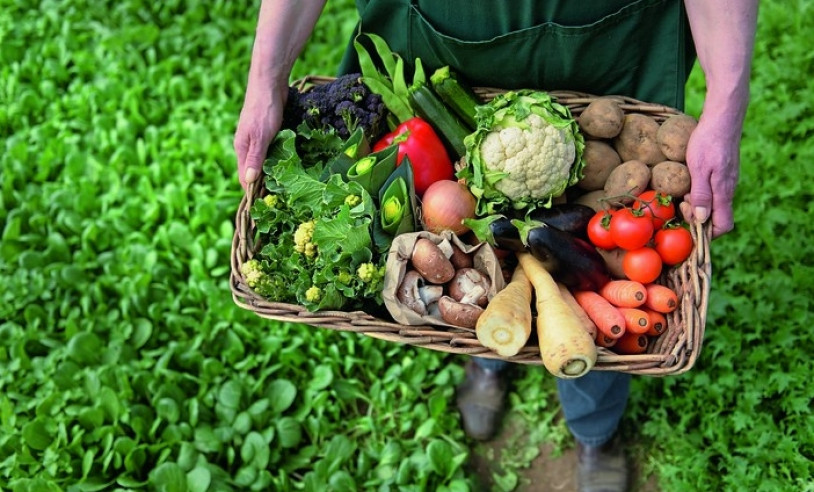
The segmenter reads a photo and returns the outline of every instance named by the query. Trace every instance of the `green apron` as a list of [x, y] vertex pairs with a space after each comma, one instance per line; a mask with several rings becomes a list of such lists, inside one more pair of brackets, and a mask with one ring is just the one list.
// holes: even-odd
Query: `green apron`
[[[470, 85], [505, 89], [530, 88], [546, 90], [572, 90], [598, 95], [623, 95], [646, 101], [683, 109], [685, 84], [695, 57], [682, 0], [618, 0], [596, 1], [556, 0], [357, 0], [362, 31], [375, 33], [383, 37], [391, 48], [411, 64], [415, 58], [420, 58], [428, 74], [437, 67], [448, 65]], [[359, 71], [352, 45], [346, 53], [339, 73]]]

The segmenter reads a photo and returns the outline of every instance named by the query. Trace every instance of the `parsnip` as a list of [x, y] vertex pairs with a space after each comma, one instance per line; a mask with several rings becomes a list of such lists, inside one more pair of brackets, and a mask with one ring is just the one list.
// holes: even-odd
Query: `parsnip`
[[494, 296], [478, 319], [476, 326], [476, 334], [478, 339], [483, 346], [491, 349], [503, 357], [515, 356], [525, 346], [531, 336], [532, 316], [531, 312], [532, 292], [532, 286], [521, 266], [517, 266], [508, 285]]
[[585, 330], [571, 307], [563, 300], [556, 282], [542, 264], [528, 253], [517, 253], [518, 258], [522, 267], [533, 286], [536, 299], [537, 317], [536, 325], [542, 361], [547, 370], [559, 378], [567, 379], [580, 377], [588, 373], [596, 362], [597, 352], [594, 340]]

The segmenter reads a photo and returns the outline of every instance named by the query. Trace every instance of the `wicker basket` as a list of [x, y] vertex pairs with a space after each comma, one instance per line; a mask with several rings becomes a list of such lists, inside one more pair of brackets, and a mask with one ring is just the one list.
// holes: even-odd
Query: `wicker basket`
[[[254, 243], [254, 225], [248, 212], [260, 191], [252, 185], [238, 206], [231, 256], [231, 288], [235, 304], [261, 317], [273, 320], [300, 323], [328, 329], [354, 332], [388, 341], [402, 343], [448, 353], [473, 355], [525, 364], [542, 365], [539, 349], [535, 343], [530, 343], [515, 356], [504, 358], [481, 345], [473, 332], [434, 326], [407, 326], [360, 311], [330, 311], [310, 312], [301, 305], [269, 302], [251, 290], [240, 272], [240, 265], [252, 258], [261, 246]], [[694, 365], [702, 346], [711, 278], [709, 246], [712, 228], [696, 224], [691, 227], [695, 248], [689, 259], [677, 267], [671, 268], [659, 281], [674, 289], [679, 297], [679, 308], [668, 316], [667, 330], [652, 343], [645, 354], [633, 355], [618, 355], [605, 348], [598, 347], [598, 358], [593, 370], [622, 372], [634, 374], [660, 376], [686, 372]], [[680, 112], [670, 107], [646, 103], [628, 97], [615, 97], [626, 113], [635, 112], [651, 116], [660, 121]], [[577, 92], [551, 91], [551, 95], [560, 103], [568, 107], [574, 116], [578, 116], [596, 96]], [[302, 92], [313, 86], [330, 82], [333, 78], [312, 76], [298, 81], [297, 86]], [[485, 101], [505, 91], [492, 88], [475, 88], [475, 92]]]

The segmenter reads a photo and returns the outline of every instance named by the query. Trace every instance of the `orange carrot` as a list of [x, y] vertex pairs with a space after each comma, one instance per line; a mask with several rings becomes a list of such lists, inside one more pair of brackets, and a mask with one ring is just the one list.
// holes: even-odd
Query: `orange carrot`
[[617, 338], [612, 338], [597, 330], [596, 337], [596, 346], [608, 348], [613, 346], [617, 342]]
[[645, 306], [653, 310], [663, 313], [669, 313], [675, 310], [678, 306], [678, 298], [676, 293], [670, 288], [661, 284], [652, 283], [645, 285], [647, 296]]
[[647, 312], [639, 308], [619, 307], [619, 311], [624, 315], [626, 322], [626, 332], [637, 334], [645, 334], [651, 329], [652, 323], [651, 319]]
[[559, 283], [557, 284], [562, 298], [574, 311], [575, 315], [579, 318], [586, 332], [592, 337], [596, 337], [597, 331], [596, 325], [593, 322], [587, 315], [579, 304], [578, 304], [569, 290], [565, 285]]
[[625, 318], [619, 310], [606, 299], [596, 292], [586, 290], [573, 292], [573, 296], [589, 317], [594, 323], [599, 331], [612, 338], [619, 338], [624, 334], [625, 328]]
[[626, 334], [619, 338], [613, 348], [614, 351], [620, 354], [640, 354], [645, 352], [648, 346], [649, 340], [645, 334], [626, 333]]
[[618, 279], [612, 280], [601, 287], [598, 293], [617, 307], [628, 307], [633, 308], [638, 307], [644, 304], [647, 297], [647, 293], [645, 287], [642, 283], [631, 280]]
[[667, 327], [667, 321], [665, 315], [659, 312], [646, 308], [643, 310], [649, 315], [651, 322], [651, 326], [646, 334], [652, 336], [656, 336], [660, 335], [666, 331]]

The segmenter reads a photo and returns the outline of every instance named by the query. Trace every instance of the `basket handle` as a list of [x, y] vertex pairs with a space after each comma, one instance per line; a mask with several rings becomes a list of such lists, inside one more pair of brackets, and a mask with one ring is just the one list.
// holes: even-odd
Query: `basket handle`
[[254, 201], [257, 195], [259, 187], [258, 180], [256, 180], [247, 184], [246, 192], [242, 198], [238, 208], [235, 220], [236, 231], [235, 232], [236, 240], [234, 245], [236, 256], [241, 264], [251, 259], [251, 254], [253, 250], [253, 239], [250, 233], [252, 229], [252, 219], [250, 213], [251, 205]]

